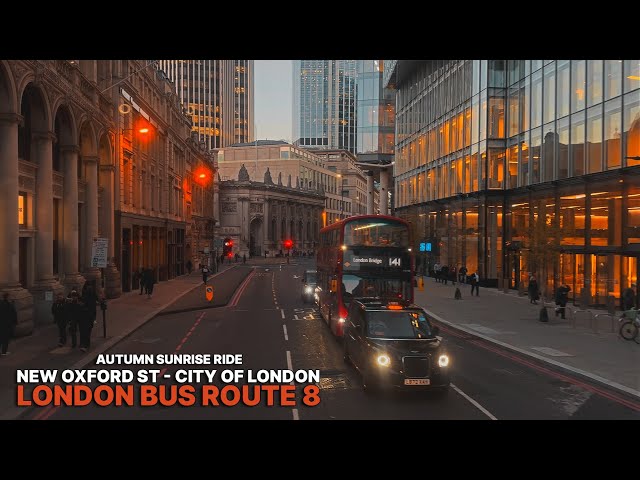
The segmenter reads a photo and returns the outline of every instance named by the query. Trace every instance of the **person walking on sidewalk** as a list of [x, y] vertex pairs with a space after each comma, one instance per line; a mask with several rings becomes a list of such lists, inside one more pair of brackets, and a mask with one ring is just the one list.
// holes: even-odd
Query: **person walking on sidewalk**
[[67, 336], [68, 320], [67, 316], [65, 299], [63, 294], [58, 294], [56, 300], [52, 305], [51, 312], [54, 318], [54, 322], [58, 328], [59, 338], [58, 347], [66, 346]]
[[208, 279], [209, 271], [208, 267], [205, 265], [202, 269], [203, 283], [206, 284]]
[[191, 260], [188, 260], [186, 265], [189, 276], [190, 275], [192, 271], [192, 265]]
[[156, 282], [155, 275], [155, 273], [153, 269], [149, 268], [147, 271], [146, 280], [147, 298], [150, 299], [152, 298], [154, 286]]
[[562, 319], [566, 319], [565, 314], [566, 306], [568, 302], [568, 294], [571, 289], [568, 285], [564, 284], [559, 287], [556, 293], [556, 303], [557, 307], [555, 312], [556, 318], [559, 313]]
[[536, 279], [534, 275], [532, 274], [529, 280], [528, 291], [529, 298], [531, 304], [537, 304], [537, 300], [539, 299], [539, 293], [538, 284]]
[[438, 261], [434, 265], [434, 272], [435, 280], [438, 284], [440, 281], [440, 273], [441, 267]]
[[142, 295], [143, 294], [146, 287], [145, 283], [146, 275], [146, 271], [141, 268], [140, 268], [137, 273], [138, 279], [139, 279], [140, 293], [138, 294]]
[[76, 290], [72, 290], [67, 298], [65, 312], [67, 318], [69, 323], [69, 333], [71, 340], [71, 347], [76, 349], [77, 343], [77, 336], [79, 324], [81, 322], [84, 311], [83, 305], [79, 302], [79, 296]]
[[9, 301], [9, 294], [5, 292], [3, 295], [3, 299], [0, 303], [0, 353], [3, 357], [8, 354], [8, 347], [10, 339], [13, 337], [14, 331], [17, 324], [17, 312], [14, 303]]
[[467, 278], [467, 270], [466, 266], [463, 265], [460, 269], [459, 272], [459, 282], [463, 284], [466, 284]]
[[441, 267], [441, 278], [444, 284], [447, 285], [448, 283], [449, 271], [449, 267], [446, 265], [445, 265]]
[[476, 295], [477, 296], [479, 296], [479, 282], [480, 278], [478, 272], [476, 271], [475, 273], [471, 275], [470, 281], [471, 285], [471, 295], [472, 297], [475, 289]]
[[624, 290], [622, 295], [623, 307], [623, 311], [627, 311], [632, 309], [632, 308], [636, 307], [636, 293], [634, 289], [636, 288], [636, 283], [632, 283], [631, 286]]

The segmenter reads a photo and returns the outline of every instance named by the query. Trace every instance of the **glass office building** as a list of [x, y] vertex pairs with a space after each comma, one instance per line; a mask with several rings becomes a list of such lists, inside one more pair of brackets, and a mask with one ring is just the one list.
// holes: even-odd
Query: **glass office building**
[[436, 263], [477, 270], [487, 285], [521, 288], [527, 284], [530, 273], [535, 273], [542, 289], [549, 295], [561, 282], [570, 285], [572, 299], [579, 304], [601, 305], [618, 298], [623, 290], [636, 281], [640, 251], [640, 60], [445, 60], [436, 61], [389, 61], [385, 61], [387, 86], [396, 89], [396, 162], [395, 166], [396, 214], [413, 222], [416, 243], [431, 243], [432, 248], [420, 258], [426, 267]]
[[356, 60], [295, 60], [293, 64], [293, 138], [295, 146], [331, 149], [344, 149], [356, 154]]

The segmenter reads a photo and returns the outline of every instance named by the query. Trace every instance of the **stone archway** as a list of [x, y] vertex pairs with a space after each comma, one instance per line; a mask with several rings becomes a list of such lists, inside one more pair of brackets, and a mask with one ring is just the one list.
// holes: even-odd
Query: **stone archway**
[[250, 224], [250, 231], [249, 252], [250, 256], [258, 256], [258, 257], [262, 255], [262, 247], [264, 242], [263, 235], [263, 222], [261, 218], [254, 218]]
[[15, 329], [15, 335], [19, 336], [31, 333], [33, 329], [33, 299], [30, 292], [20, 286], [20, 254], [19, 219], [17, 213], [19, 209], [19, 186], [18, 133], [20, 121], [20, 100], [10, 67], [6, 61], [0, 59], [0, 226], [0, 249], [2, 256], [0, 263], [0, 289], [3, 293], [8, 293], [10, 301], [14, 302], [18, 313], [18, 324]]

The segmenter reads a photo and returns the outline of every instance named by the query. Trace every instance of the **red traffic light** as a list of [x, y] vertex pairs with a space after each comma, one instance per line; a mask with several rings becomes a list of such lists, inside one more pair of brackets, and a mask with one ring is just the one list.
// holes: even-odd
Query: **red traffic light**
[[284, 247], [287, 249], [291, 249], [293, 246], [293, 241], [289, 239], [284, 241]]
[[226, 247], [231, 247], [233, 246], [233, 242], [230, 240], [224, 243], [225, 248]]

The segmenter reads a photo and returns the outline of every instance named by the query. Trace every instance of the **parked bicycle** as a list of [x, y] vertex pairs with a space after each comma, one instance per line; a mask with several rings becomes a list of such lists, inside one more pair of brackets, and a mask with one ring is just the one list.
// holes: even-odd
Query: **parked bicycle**
[[619, 334], [626, 340], [633, 340], [640, 345], [640, 310], [634, 310], [625, 311], [619, 321], [620, 323]]

